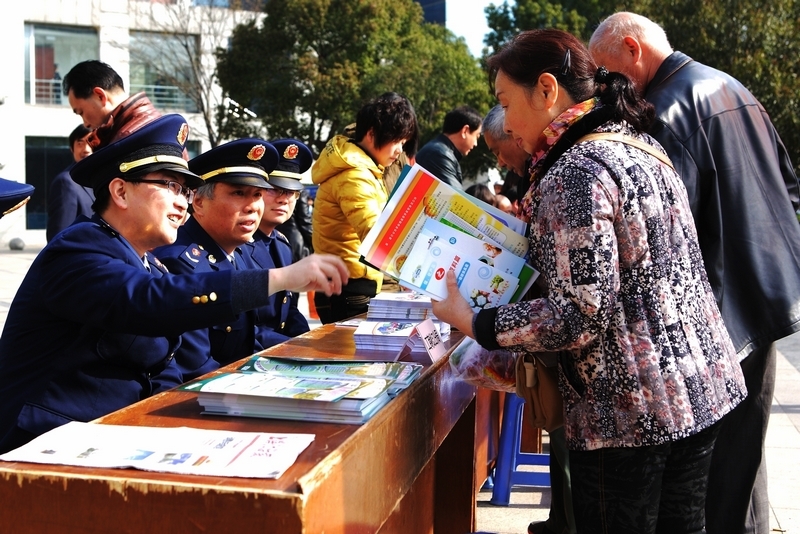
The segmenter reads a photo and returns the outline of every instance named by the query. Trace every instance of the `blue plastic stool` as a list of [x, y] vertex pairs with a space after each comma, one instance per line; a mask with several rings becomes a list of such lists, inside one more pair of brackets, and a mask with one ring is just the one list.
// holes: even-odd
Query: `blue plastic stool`
[[549, 454], [531, 453], [520, 452], [520, 444], [522, 432], [522, 419], [524, 404], [524, 400], [513, 393], [506, 393], [503, 414], [498, 453], [493, 480], [494, 485], [490, 504], [508, 507], [512, 487], [516, 485], [550, 487], [550, 477], [549, 472], [534, 472], [517, 470], [520, 465], [534, 465], [549, 466]]

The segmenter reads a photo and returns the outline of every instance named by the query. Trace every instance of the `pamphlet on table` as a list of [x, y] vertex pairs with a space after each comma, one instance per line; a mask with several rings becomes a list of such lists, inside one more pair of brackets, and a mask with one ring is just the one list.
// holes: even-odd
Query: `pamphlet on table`
[[172, 428], [110, 425], [72, 421], [45, 433], [23, 446], [0, 456], [0, 461], [25, 462], [103, 468], [132, 468], [149, 471], [195, 475], [258, 478], [279, 478], [296, 460], [298, 456], [314, 439], [314, 434], [270, 433], [240, 432], [179, 427]]

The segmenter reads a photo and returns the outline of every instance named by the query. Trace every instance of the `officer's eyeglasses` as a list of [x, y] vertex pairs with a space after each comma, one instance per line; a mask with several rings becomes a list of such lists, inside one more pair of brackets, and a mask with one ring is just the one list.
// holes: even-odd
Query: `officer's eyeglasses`
[[301, 191], [297, 191], [280, 188], [272, 186], [273, 188], [264, 190], [264, 194], [275, 199], [279, 199], [285, 196], [289, 198], [289, 200], [295, 200], [299, 198]]
[[195, 190], [181, 184], [179, 182], [167, 180], [158, 180], [154, 179], [150, 180], [144, 179], [134, 180], [134, 183], [147, 183], [167, 186], [175, 195], [182, 195], [186, 198], [188, 203], [192, 204], [195, 194]]

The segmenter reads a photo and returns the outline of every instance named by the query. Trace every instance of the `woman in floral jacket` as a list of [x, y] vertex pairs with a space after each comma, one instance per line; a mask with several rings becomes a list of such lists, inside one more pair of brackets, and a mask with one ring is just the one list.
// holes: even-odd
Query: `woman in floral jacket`
[[[747, 395], [734, 350], [706, 277], [684, 186], [657, 143], [643, 132], [654, 116], [652, 107], [640, 99], [624, 76], [597, 68], [582, 43], [572, 35], [556, 30], [523, 31], [489, 61], [496, 95], [506, 112], [505, 127], [524, 150], [533, 155], [529, 188], [520, 211], [530, 225], [530, 260], [547, 286], [544, 297], [474, 313], [457, 291], [453, 274], [448, 275], [448, 298], [433, 305], [436, 316], [472, 336], [487, 349], [505, 348], [525, 353], [559, 351], [559, 386], [562, 393], [578, 533], [704, 533], [704, 503], [708, 469], [719, 420]], [[581, 139], [589, 133], [613, 133], [615, 139]]]

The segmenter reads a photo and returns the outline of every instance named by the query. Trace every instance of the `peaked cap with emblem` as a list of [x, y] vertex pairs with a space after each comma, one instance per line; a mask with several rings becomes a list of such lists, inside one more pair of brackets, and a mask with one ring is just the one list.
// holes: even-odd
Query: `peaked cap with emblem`
[[190, 160], [189, 168], [203, 179], [204, 183], [221, 182], [239, 185], [252, 186], [264, 188], [271, 188], [271, 174], [278, 162], [278, 151], [268, 142], [262, 139], [254, 138], [245, 138], [232, 141], [218, 146]]
[[34, 191], [34, 186], [0, 178], [0, 217], [1, 217], [21, 207], [29, 200]]
[[270, 183], [275, 186], [289, 190], [298, 191], [304, 188], [301, 182], [302, 175], [310, 168], [313, 162], [313, 156], [311, 150], [303, 143], [295, 139], [280, 139], [271, 141], [271, 143], [278, 151], [280, 159], [275, 169], [270, 175]]
[[74, 165], [70, 171], [73, 180], [80, 185], [97, 189], [106, 185], [115, 177], [134, 181], [151, 172], [162, 170], [176, 172], [184, 176], [189, 187], [198, 187], [202, 183], [199, 177], [189, 170], [188, 162], [184, 159], [183, 154], [188, 137], [189, 127], [184, 118], [177, 114], [167, 114], [153, 121], [126, 137], [104, 147]]

